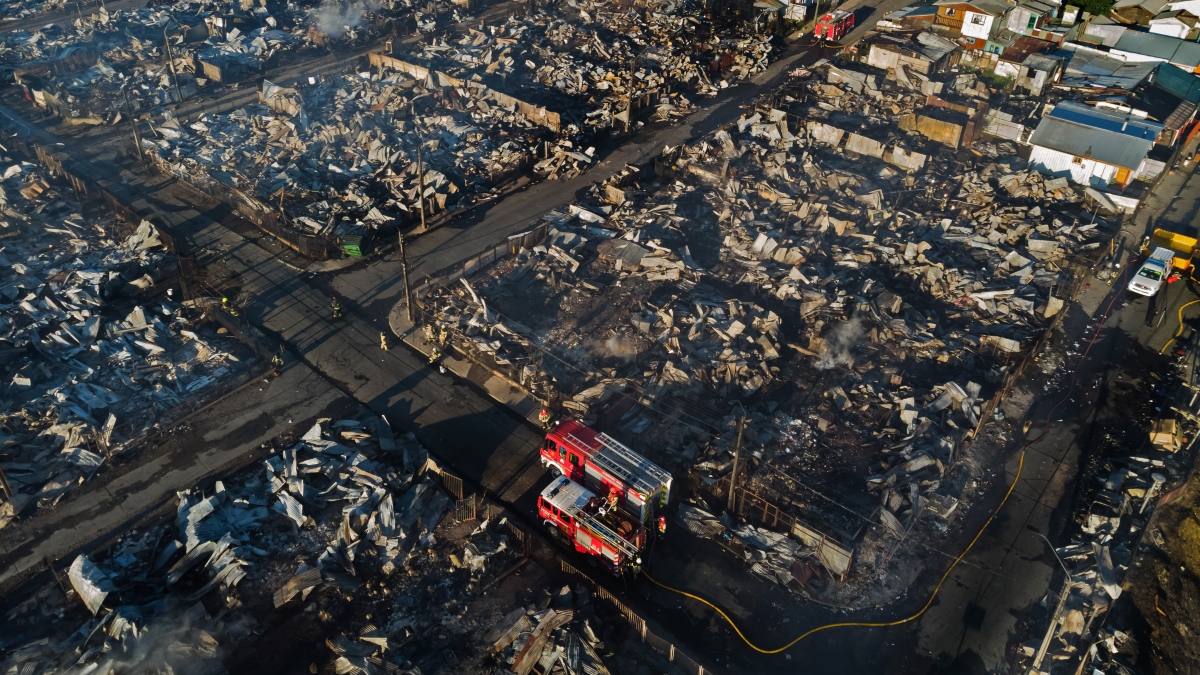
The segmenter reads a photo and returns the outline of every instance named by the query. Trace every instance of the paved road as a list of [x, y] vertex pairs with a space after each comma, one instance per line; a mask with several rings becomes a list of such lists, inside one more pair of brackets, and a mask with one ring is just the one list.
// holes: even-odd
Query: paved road
[[[73, 22], [77, 15], [77, 10], [73, 2], [67, 11], [48, 13], [29, 17], [15, 21], [0, 23], [0, 34], [19, 30], [35, 30], [52, 23]], [[147, 5], [148, 0], [114, 0], [116, 1], [102, 3], [109, 11], [137, 9]], [[86, 16], [98, 12], [101, 2], [89, 3], [83, 3], [82, 11]]]
[[[512, 234], [527, 229], [546, 213], [576, 201], [577, 195], [594, 183], [605, 180], [629, 165], [640, 165], [652, 161], [665, 146], [678, 144], [716, 129], [737, 119], [744, 111], [743, 107], [755, 96], [774, 87], [785, 78], [788, 70], [801, 64], [813, 62], [826, 54], [816, 48], [796, 47], [751, 81], [729, 89], [715, 99], [705, 102], [685, 120], [676, 125], [653, 125], [600, 157], [592, 169], [571, 180], [563, 181], [543, 181], [480, 210], [474, 217], [465, 216], [415, 239], [408, 248], [411, 278], [415, 281], [433, 272], [476, 255]], [[404, 295], [399, 254], [394, 252], [367, 265], [336, 273], [333, 286], [339, 294], [360, 305], [385, 312]]]
[[[1095, 279], [1072, 306], [1061, 334], [1048, 352], [1068, 353], [1057, 372], [1075, 373], [1075, 387], [1063, 402], [1065, 378], [1046, 388], [1047, 378], [1034, 374], [1023, 380], [1003, 409], [1010, 419], [1020, 419], [1025, 407], [1034, 425], [1031, 436], [1047, 431], [1046, 437], [1028, 450], [1022, 475], [1008, 504], [966, 560], [951, 576], [934, 607], [909, 632], [918, 649], [898, 657], [908, 671], [926, 671], [932, 662], [956, 672], [982, 673], [1005, 667], [1006, 648], [1019, 622], [1061, 577], [1053, 578], [1059, 567], [1042, 535], [1061, 546], [1064, 527], [1071, 528], [1068, 511], [1079, 472], [1080, 440], [1086, 441], [1097, 412], [1133, 353], [1158, 352], [1177, 328], [1177, 307], [1195, 298], [1185, 283], [1167, 285], [1163, 313], [1147, 328], [1148, 300], [1126, 294], [1124, 280], [1112, 286]], [[1142, 208], [1121, 228], [1116, 263], [1125, 266], [1135, 254], [1150, 223], [1191, 226], [1200, 202], [1200, 177], [1185, 171], [1169, 174], [1147, 192]], [[1088, 357], [1080, 361], [1079, 350], [1091, 340], [1097, 324], [1112, 309]], [[1004, 487], [1016, 476], [1017, 456], [1004, 464]], [[974, 514], [978, 528], [987, 514]], [[999, 502], [999, 494], [993, 493], [992, 504]]]
[[338, 416], [346, 411], [350, 400], [307, 366], [298, 363], [285, 369], [281, 376], [267, 381], [258, 378], [227, 396], [179, 421], [175, 426], [187, 431], [147, 446], [133, 466], [104, 471], [53, 509], [0, 530], [0, 592], [5, 592], [29, 573], [40, 571], [44, 559], [59, 560], [97, 540], [104, 540], [125, 531], [145, 515], [172, 499], [177, 491], [191, 488], [208, 477], [232, 472], [254, 460], [258, 447], [285, 432], [323, 416]]

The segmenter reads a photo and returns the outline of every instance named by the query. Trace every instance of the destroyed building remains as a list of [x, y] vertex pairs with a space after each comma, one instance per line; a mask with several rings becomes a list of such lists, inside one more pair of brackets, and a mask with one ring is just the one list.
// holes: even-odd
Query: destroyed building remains
[[67, 182], [51, 177], [44, 168], [0, 154], [0, 161], [6, 168], [0, 186], [0, 217], [4, 239], [0, 246], [0, 328], [0, 347], [6, 355], [2, 370], [6, 382], [0, 467], [12, 492], [0, 506], [0, 528], [15, 518], [52, 506], [110, 462], [133, 450], [148, 433], [177, 418], [183, 405], [221, 388], [217, 385], [250, 368], [258, 358], [213, 322], [205, 321], [204, 307], [176, 295], [181, 263], [152, 223], [130, 228], [111, 216], [86, 216]]
[[[940, 538], [950, 531], [989, 469], [962, 448], [984, 426], [984, 409], [1010, 366], [1026, 353], [1061, 309], [1072, 266], [1098, 252], [1111, 226], [1085, 209], [1083, 190], [1028, 169], [1013, 143], [976, 137], [973, 152], [955, 155], [964, 128], [946, 131], [917, 85], [824, 64], [753, 106], [737, 123], [689, 144], [664, 150], [653, 183], [631, 168], [593, 189], [590, 199], [545, 217], [545, 242], [421, 299], [428, 337], [510, 375], [510, 379], [569, 413], [614, 429], [654, 460], [697, 477], [699, 485], [728, 485], [738, 414], [719, 401], [742, 400], [751, 413], [741, 478], [778, 500], [785, 499], [816, 528], [857, 547], [855, 569], [842, 589], [829, 585], [830, 599], [859, 592], [900, 536]], [[752, 548], [774, 551], [772, 542], [745, 531]], [[780, 576], [765, 564], [763, 575], [787, 585], [793, 574]], [[815, 550], [782, 553], [819, 562]]]

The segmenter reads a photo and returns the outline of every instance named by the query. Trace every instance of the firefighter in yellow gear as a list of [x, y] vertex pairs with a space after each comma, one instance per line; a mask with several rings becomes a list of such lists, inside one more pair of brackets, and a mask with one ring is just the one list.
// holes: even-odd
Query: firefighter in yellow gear
[[277, 353], [272, 357], [271, 362], [272, 366], [276, 368], [282, 367], [284, 365], [284, 361], [281, 355]]
[[341, 317], [342, 311], [342, 307], [339, 300], [337, 296], [333, 296], [331, 304], [332, 314], [332, 319], [337, 319]]
[[435, 364], [443, 356], [442, 352], [439, 348], [435, 347], [430, 351], [429, 357], [429, 361], [430, 365]]
[[383, 351], [389, 351], [389, 346], [387, 336], [385, 332], [380, 332], [380, 346]]
[[238, 316], [237, 310], [229, 300], [227, 297], [222, 297], [221, 302], [223, 309], [233, 316]]
[[548, 431], [551, 428], [552, 414], [547, 408], [543, 408], [539, 413], [538, 418], [539, 422], [544, 430]]

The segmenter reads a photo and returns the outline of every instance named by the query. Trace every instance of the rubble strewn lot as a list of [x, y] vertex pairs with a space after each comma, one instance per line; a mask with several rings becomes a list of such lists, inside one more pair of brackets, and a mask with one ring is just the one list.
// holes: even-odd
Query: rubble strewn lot
[[[432, 105], [432, 96], [441, 97], [397, 73], [365, 79], [356, 75], [340, 75], [302, 91], [266, 87], [273, 108], [258, 104], [224, 115], [207, 114], [185, 127], [172, 119], [156, 128], [160, 139], [143, 141], [173, 173], [197, 183], [212, 177], [276, 206], [282, 201], [293, 225], [319, 234], [361, 234], [387, 223], [419, 220], [423, 188], [426, 208], [435, 213], [462, 208], [487, 195], [490, 187], [522, 170], [541, 132], [522, 116], [478, 100], [455, 100], [443, 108]], [[421, 164], [417, 164], [417, 145], [421, 146]]]
[[[629, 98], [667, 88], [705, 97], [765, 69], [772, 46], [763, 36], [715, 35], [704, 37], [697, 35], [701, 20], [695, 16], [692, 4], [672, 1], [647, 3], [647, 12], [632, 12], [608, 3], [572, 3], [551, 8], [530, 16], [514, 17], [499, 25], [471, 31], [456, 41], [436, 40], [425, 45], [415, 54], [436, 64], [448, 63], [450, 72], [460, 77], [472, 73], [513, 95], [547, 96], [546, 90], [556, 92], [559, 105], [577, 106], [575, 126], [608, 128], [627, 107]], [[662, 111], [663, 116], [687, 113], [685, 100], [678, 111]]]
[[598, 612], [586, 588], [548, 586], [546, 574], [526, 559], [504, 516], [456, 521], [453, 500], [433, 482], [438, 470], [412, 434], [397, 438], [378, 417], [320, 421], [293, 444], [210, 488], [181, 492], [173, 521], [130, 532], [96, 555], [76, 557], [62, 576], [69, 597], [53, 583], [11, 607], [0, 621], [0, 672], [57, 672], [72, 667], [109, 672], [139, 672], [150, 669], [184, 673], [241, 672], [410, 673], [483, 673], [506, 667], [518, 672], [606, 673], [621, 635]]
[[[1163, 357], [1134, 353], [1127, 356], [1109, 386], [1112, 392], [1097, 406], [1095, 426], [1083, 434], [1080, 480], [1073, 494], [1068, 544], [1054, 551], [1071, 577], [1053, 582], [1022, 631], [1014, 635], [1015, 659], [1022, 670], [1045, 669], [1050, 663], [1074, 666], [1076, 658], [1093, 673], [1120, 673], [1146, 663], [1150, 672], [1166, 672], [1167, 664], [1194, 661], [1195, 643], [1187, 638], [1196, 625], [1195, 612], [1198, 597], [1195, 578], [1200, 527], [1196, 527], [1196, 489], [1187, 484], [1195, 459], [1191, 441], [1196, 432], [1195, 418], [1176, 421], [1167, 411], [1187, 406], [1193, 391], [1178, 387]], [[1154, 644], [1148, 654], [1141, 645]]]
[[0, 464], [15, 495], [0, 506], [0, 528], [14, 517], [52, 506], [98, 471], [105, 462], [132, 450], [151, 429], [169, 422], [182, 404], [218, 388], [213, 386], [252, 366], [255, 356], [202, 317], [203, 308], [183, 307], [171, 286], [179, 271], [179, 257], [166, 251], [155, 227], [146, 222], [123, 237], [114, 218], [84, 218], [68, 184], [50, 178], [42, 168], [0, 156], [0, 165], [7, 167], [0, 185], [0, 348], [4, 353], [3, 431]]
[[[111, 11], [101, 8], [97, 12], [34, 30], [11, 31], [0, 38], [0, 70], [17, 71], [19, 81], [36, 97], [37, 103], [81, 124], [118, 123], [120, 111], [143, 111], [193, 97], [213, 87], [258, 73], [270, 59], [312, 43], [301, 25], [284, 31], [263, 7], [244, 17], [243, 28], [222, 26], [218, 22], [233, 21], [224, 3], [183, 1], [167, 6]], [[172, 63], [168, 60], [163, 37], [171, 42]]]
[[[950, 533], [992, 469], [983, 463], [978, 443], [961, 452], [1008, 367], [1029, 349], [1059, 309], [1069, 261], [1099, 248], [1106, 224], [1081, 208], [1082, 195], [1066, 183], [1028, 170], [1012, 143], [988, 141], [988, 152], [954, 154], [915, 126], [927, 99], [897, 82], [828, 65], [755, 105], [737, 124], [685, 146], [665, 150], [656, 187], [631, 170], [594, 190], [592, 199], [551, 215], [546, 242], [423, 299], [430, 331], [572, 413], [633, 441], [654, 460], [693, 473], [701, 495], [711, 484], [725, 485], [707, 511], [720, 513], [736, 435], [735, 400], [749, 409], [743, 476], [774, 501], [790, 504], [807, 522], [857, 548], [853, 572], [846, 584], [826, 586], [829, 601], [861, 598], [871, 589], [888, 599], [903, 591], [927, 554], [896, 552], [898, 538], [934, 542]], [[764, 567], [763, 574], [790, 586], [790, 578]], [[876, 574], [897, 561], [908, 573]]]

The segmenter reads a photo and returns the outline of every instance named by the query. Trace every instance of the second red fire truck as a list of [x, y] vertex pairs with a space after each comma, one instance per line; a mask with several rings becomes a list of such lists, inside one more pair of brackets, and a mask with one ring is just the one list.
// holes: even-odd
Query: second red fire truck
[[610, 436], [598, 432], [571, 418], [567, 418], [557, 423], [547, 434], [541, 450], [542, 464], [606, 497], [615, 492], [618, 507], [643, 523], [649, 523], [657, 509], [667, 505], [671, 486], [671, 474]]
[[818, 39], [824, 39], [828, 41], [838, 41], [853, 29], [855, 21], [854, 13], [846, 10], [836, 10], [823, 15], [817, 20], [814, 31], [814, 37]]
[[635, 571], [642, 565], [641, 555], [647, 541], [646, 529], [643, 525], [615, 507], [616, 493], [606, 499], [598, 496], [568, 478], [560, 476], [542, 491], [538, 500], [538, 515], [548, 527], [559, 530], [567, 538], [578, 552], [596, 557], [607, 571], [618, 574], [627, 569]]

